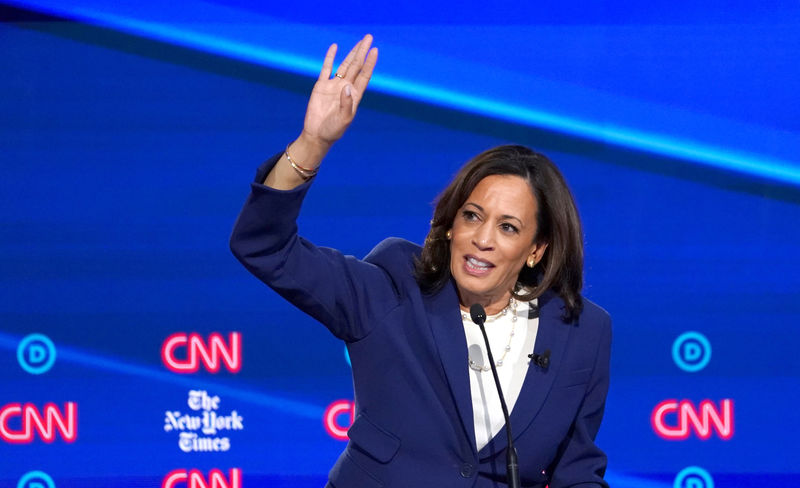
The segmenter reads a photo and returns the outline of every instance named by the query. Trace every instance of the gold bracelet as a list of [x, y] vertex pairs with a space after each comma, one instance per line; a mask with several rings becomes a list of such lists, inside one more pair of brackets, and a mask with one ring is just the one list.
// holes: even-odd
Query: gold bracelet
[[309, 169], [302, 166], [295, 162], [288, 153], [290, 144], [286, 146], [285, 154], [287, 159], [292, 167], [299, 176], [304, 180], [308, 180], [314, 177], [318, 173], [318, 168], [313, 169]]

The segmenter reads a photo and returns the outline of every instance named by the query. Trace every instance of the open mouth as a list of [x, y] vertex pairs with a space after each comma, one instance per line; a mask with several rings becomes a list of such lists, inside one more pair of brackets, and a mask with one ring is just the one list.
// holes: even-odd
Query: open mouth
[[479, 259], [473, 256], [467, 255], [465, 258], [465, 268], [468, 273], [477, 275], [484, 274], [488, 273], [495, 265], [491, 262]]

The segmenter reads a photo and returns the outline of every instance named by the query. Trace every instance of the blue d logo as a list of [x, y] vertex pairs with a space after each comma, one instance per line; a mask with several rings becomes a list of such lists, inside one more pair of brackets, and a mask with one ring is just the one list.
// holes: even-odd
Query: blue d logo
[[30, 334], [22, 339], [17, 349], [17, 358], [20, 365], [25, 371], [31, 374], [41, 374], [47, 372], [53, 365], [56, 359], [56, 350], [52, 341], [46, 336], [42, 334]]
[[42, 471], [32, 471], [25, 474], [19, 481], [16, 488], [55, 488], [55, 484], [51, 477]]
[[711, 358], [711, 345], [707, 338], [698, 332], [686, 332], [678, 337], [673, 344], [672, 349], [672, 357], [677, 366], [683, 370], [689, 372], [696, 372], [702, 370], [709, 362]]
[[702, 468], [696, 466], [692, 466], [686, 468], [679, 472], [674, 481], [674, 488], [714, 488], [714, 484], [713, 480], [708, 472]]

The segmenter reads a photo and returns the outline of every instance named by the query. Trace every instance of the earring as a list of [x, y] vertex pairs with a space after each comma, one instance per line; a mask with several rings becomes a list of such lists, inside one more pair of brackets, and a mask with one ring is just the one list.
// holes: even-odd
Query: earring
[[448, 230], [446, 233], [446, 239], [449, 240], [452, 238], [452, 230]]
[[533, 268], [536, 264], [536, 260], [535, 256], [532, 255], [528, 258], [527, 262], [527, 266], [531, 268]]

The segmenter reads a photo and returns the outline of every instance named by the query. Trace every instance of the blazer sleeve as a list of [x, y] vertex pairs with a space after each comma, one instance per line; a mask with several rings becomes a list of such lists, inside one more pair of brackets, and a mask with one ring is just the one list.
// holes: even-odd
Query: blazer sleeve
[[560, 446], [556, 457], [548, 472], [552, 474], [550, 478], [549, 488], [579, 487], [584, 488], [608, 488], [608, 484], [603, 478], [607, 464], [607, 456], [594, 442], [602, 420], [609, 383], [611, 340], [611, 319], [604, 312], [603, 319], [599, 324], [602, 328], [593, 371], [582, 403], [567, 436]]
[[230, 240], [230, 247], [236, 258], [253, 274], [290, 302], [325, 325], [336, 336], [349, 342], [354, 342], [366, 336], [375, 322], [375, 318], [392, 310], [399, 302], [396, 290], [388, 273], [376, 265], [345, 255], [334, 249], [318, 247], [299, 236], [296, 222], [304, 198], [311, 184], [311, 180], [291, 190], [277, 190], [263, 185], [264, 178], [281, 157], [280, 153], [263, 164], [258, 170], [249, 195], [235, 223]]

